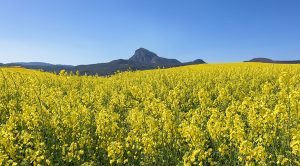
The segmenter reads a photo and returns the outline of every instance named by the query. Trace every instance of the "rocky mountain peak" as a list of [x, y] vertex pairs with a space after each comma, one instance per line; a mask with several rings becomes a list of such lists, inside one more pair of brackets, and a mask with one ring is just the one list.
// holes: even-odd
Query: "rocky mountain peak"
[[148, 64], [152, 62], [154, 58], [157, 58], [158, 56], [158, 55], [144, 48], [140, 48], [136, 50], [134, 54], [129, 60], [145, 64]]

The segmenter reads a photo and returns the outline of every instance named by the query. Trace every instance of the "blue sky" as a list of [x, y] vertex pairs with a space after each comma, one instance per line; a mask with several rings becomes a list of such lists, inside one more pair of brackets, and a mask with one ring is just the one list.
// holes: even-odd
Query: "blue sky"
[[104, 62], [122, 58], [127, 59], [132, 55], [135, 49], [142, 47], [149, 49], [161, 56], [169, 58], [176, 58], [181, 61], [189, 61], [200, 58], [210, 63], [243, 61], [256, 57], [266, 57], [281, 60], [300, 59], [300, 0], [294, 0], [0, 0], [0, 62], [40, 61], [58, 64], [86, 64]]

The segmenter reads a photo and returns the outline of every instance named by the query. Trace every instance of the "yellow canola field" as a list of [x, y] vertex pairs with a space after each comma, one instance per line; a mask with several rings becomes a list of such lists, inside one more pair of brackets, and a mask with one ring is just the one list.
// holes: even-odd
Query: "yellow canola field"
[[167, 69], [119, 73], [110, 77], [82, 76], [70, 75], [63, 71], [59, 75], [18, 68], [0, 68], [0, 165], [142, 165], [273, 165], [300, 165], [300, 65], [280, 65], [257, 63], [232, 63], [220, 64], [196, 65]]

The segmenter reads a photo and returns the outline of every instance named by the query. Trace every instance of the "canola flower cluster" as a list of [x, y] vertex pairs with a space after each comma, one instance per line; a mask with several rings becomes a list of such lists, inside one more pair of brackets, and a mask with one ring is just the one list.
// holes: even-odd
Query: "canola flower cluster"
[[44, 72], [15, 68], [0, 68], [0, 165], [99, 165], [250, 165], [300, 165], [300, 65], [281, 65], [253, 63], [235, 63], [227, 64], [196, 65], [167, 69], [160, 69], [148, 71], [124, 72], [110, 77], [80, 76], [61, 71], [58, 75]]

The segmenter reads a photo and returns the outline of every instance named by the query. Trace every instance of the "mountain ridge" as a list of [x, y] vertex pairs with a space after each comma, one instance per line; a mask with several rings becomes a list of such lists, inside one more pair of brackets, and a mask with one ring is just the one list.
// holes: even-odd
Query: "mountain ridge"
[[182, 66], [196, 64], [205, 64], [206, 62], [201, 59], [197, 59], [193, 61], [189, 62], [181, 62], [176, 59], [170, 59], [158, 56], [157, 54], [144, 48], [140, 48], [135, 50], [134, 54], [128, 59], [121, 59], [113, 60], [109, 62], [105, 63], [101, 63], [82, 65], [70, 66], [72, 65], [56, 65], [48, 63], [42, 62], [26, 62], [12, 63], [4, 64], [4, 66], [19, 66], [30, 69], [40, 69], [44, 71], [53, 72], [58, 72], [63, 69], [69, 72], [74, 72], [78, 71], [82, 74], [94, 75], [96, 74], [104, 76], [107, 75], [111, 75], [118, 71], [135, 70], [143, 70], [154, 69], [159, 67], [162, 68], [166, 68]]
[[[184, 66], [188, 65], [201, 64], [206, 64], [206, 62], [201, 59], [197, 59], [193, 61], [189, 62], [181, 62], [176, 59], [170, 59], [158, 56], [157, 54], [144, 48], [140, 48], [135, 50], [134, 54], [128, 59], [119, 59], [113, 60], [109, 62], [103, 63], [99, 63], [83, 65], [75, 65], [77, 66], [67, 65], [53, 64], [42, 62], [17, 62], [4, 64], [0, 62], [0, 66], [18, 66], [30, 69], [40, 69], [44, 71], [53, 72], [57, 73], [61, 70], [65, 70], [69, 72], [74, 72], [78, 71], [82, 74], [95, 75], [95, 74], [103, 76], [107, 75], [111, 75], [118, 71], [135, 70], [145, 70], [159, 68], [166, 68]], [[292, 60], [288, 61], [278, 60], [274, 60], [267, 58], [260, 57], [258, 58], [254, 58], [248, 61], [243, 62], [257, 62], [264, 63], [285, 64], [300, 64], [300, 60]]]
[[300, 64], [300, 60], [275, 60], [268, 58], [254, 58], [248, 61], [243, 61], [246, 62], [256, 62], [267, 63], [282, 64]]

